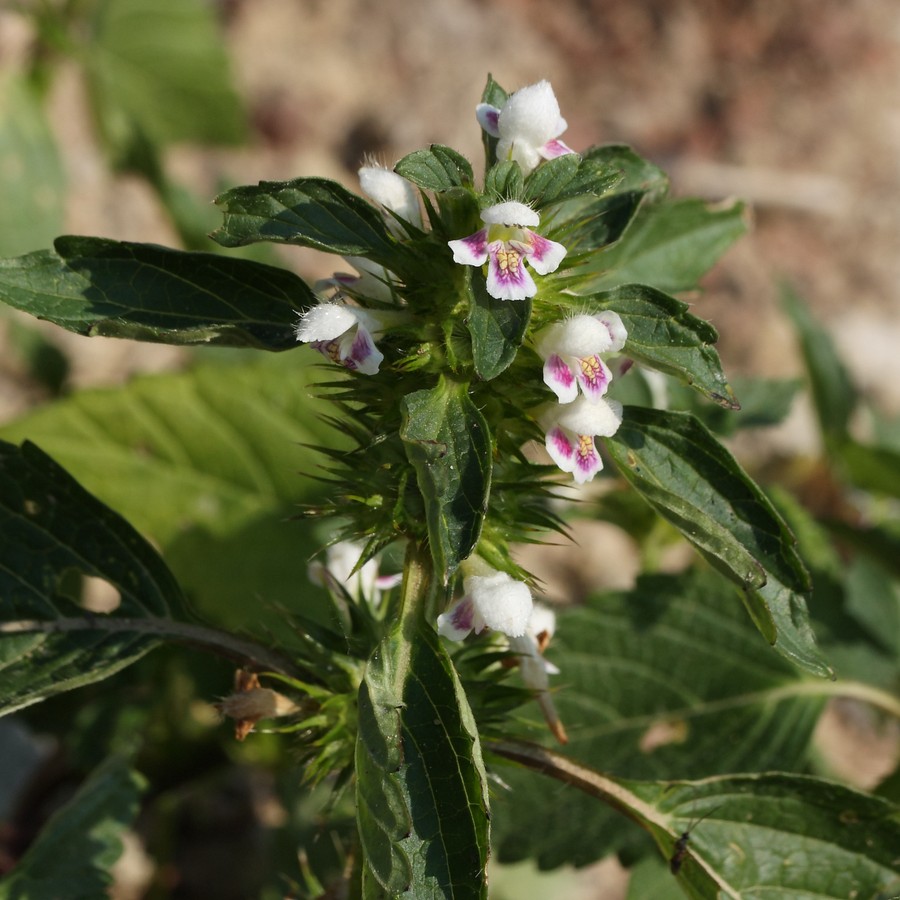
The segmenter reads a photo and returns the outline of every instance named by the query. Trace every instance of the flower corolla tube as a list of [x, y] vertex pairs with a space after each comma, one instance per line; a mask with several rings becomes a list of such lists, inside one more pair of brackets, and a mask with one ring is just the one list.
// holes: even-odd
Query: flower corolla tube
[[597, 436], [608, 437], [614, 435], [622, 421], [622, 408], [620, 403], [602, 398], [592, 400], [582, 395], [569, 404], [555, 404], [546, 410], [540, 418], [545, 430], [545, 446], [552, 459], [562, 471], [573, 474], [575, 482], [580, 484], [590, 481], [602, 468], [602, 462], [594, 441]]
[[550, 325], [540, 331], [535, 338], [535, 348], [544, 361], [543, 374], [544, 381], [556, 394], [561, 403], [568, 404], [577, 398], [579, 386], [585, 396], [595, 401], [605, 394], [613, 375], [599, 354], [623, 349], [628, 334], [619, 315], [611, 310], [594, 315], [578, 315]]
[[362, 566], [357, 567], [364, 550], [364, 545], [351, 541], [339, 541], [327, 548], [325, 562], [315, 561], [308, 566], [308, 576], [313, 583], [334, 591], [344, 591], [357, 601], [366, 600], [377, 606], [380, 601], [382, 592], [395, 586], [401, 582], [402, 574], [380, 575], [378, 560], [370, 557]]
[[524, 636], [533, 608], [532, 594], [526, 584], [513, 578], [507, 573], [489, 569], [488, 574], [472, 574], [463, 579], [465, 595], [438, 618], [438, 632], [451, 640], [462, 640], [472, 632], [479, 633], [486, 628], [503, 633], [510, 637]]
[[377, 374], [383, 355], [376, 346], [373, 336], [384, 327], [377, 314], [357, 307], [335, 302], [322, 302], [302, 314], [296, 328], [297, 341], [308, 343], [329, 359], [351, 370], [370, 375]]
[[519, 300], [533, 297], [537, 292], [537, 286], [524, 264], [526, 260], [538, 274], [545, 275], [556, 270], [567, 253], [564, 246], [541, 236], [531, 229], [540, 225], [540, 216], [527, 205], [514, 201], [507, 201], [487, 208], [480, 214], [485, 227], [466, 238], [448, 241], [455, 263], [479, 267], [488, 262], [488, 272], [486, 282], [488, 293], [495, 298], [505, 300]]
[[481, 127], [492, 136], [498, 138], [497, 160], [511, 159], [518, 162], [524, 174], [530, 173], [542, 161], [575, 152], [557, 138], [568, 128], [565, 119], [561, 116], [558, 102], [549, 81], [544, 80], [514, 92], [500, 108], [482, 102], [476, 109], [476, 116]]

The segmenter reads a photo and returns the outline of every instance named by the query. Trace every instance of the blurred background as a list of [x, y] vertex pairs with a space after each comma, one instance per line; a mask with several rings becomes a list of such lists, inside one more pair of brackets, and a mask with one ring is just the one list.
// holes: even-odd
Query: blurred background
[[[674, 195], [746, 199], [752, 207], [752, 232], [725, 255], [690, 302], [720, 330], [719, 349], [728, 375], [795, 376], [801, 371], [794, 334], [779, 304], [780, 284], [787, 279], [829, 330], [863, 395], [890, 417], [900, 414], [900, 9], [890, 0], [521, 0], [0, 0], [0, 258], [49, 247], [60, 232], [219, 251], [204, 235], [218, 224], [210, 199], [227, 186], [311, 175], [333, 178], [357, 190], [356, 169], [369, 158], [387, 164], [431, 142], [451, 145], [480, 165], [481, 143], [473, 112], [489, 72], [509, 91], [544, 78], [551, 80], [569, 127], [564, 140], [576, 150], [596, 143], [627, 143], [670, 173]], [[74, 336], [4, 311], [0, 316], [0, 424], [79, 387], [121, 384], [133, 374], [181, 368], [192, 356], [184, 349]], [[195, 803], [185, 833], [214, 821], [247, 854], [245, 822], [275, 822], [282, 813], [272, 799], [273, 786], [261, 769], [226, 780], [213, 809]], [[623, 897], [624, 876], [613, 864], [597, 872], [555, 875], [555, 887], [539, 893], [531, 869], [507, 874], [506, 897]], [[787, 422], [737, 449], [762, 465], [770, 459], [819, 452], [813, 415], [801, 396]], [[333, 260], [299, 248], [252, 250], [311, 279], [331, 274]], [[257, 896], [229, 877], [211, 893], [179, 887], [153, 896]], [[848, 771], [859, 771], [859, 746], [848, 742]], [[118, 897], [144, 896], [139, 875], [134, 894], [123, 881]], [[210, 878], [199, 863], [180, 877]], [[197, 861], [205, 852], [202, 835], [192, 846]], [[221, 859], [221, 841], [209, 853]]]

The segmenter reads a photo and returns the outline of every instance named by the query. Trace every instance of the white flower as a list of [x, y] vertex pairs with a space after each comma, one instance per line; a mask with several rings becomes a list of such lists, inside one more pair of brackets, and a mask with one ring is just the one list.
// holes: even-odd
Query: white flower
[[494, 137], [499, 138], [497, 149], [497, 160], [511, 159], [518, 162], [524, 173], [528, 174], [544, 159], [551, 159], [574, 151], [557, 138], [567, 129], [567, 122], [561, 117], [558, 103], [550, 84], [545, 80], [521, 89], [511, 95], [501, 108], [481, 103], [476, 109], [476, 116], [482, 128]]
[[569, 403], [576, 399], [579, 385], [586, 396], [594, 400], [599, 399], [607, 390], [612, 374], [599, 354], [622, 350], [628, 334], [619, 315], [612, 311], [604, 311], [597, 315], [578, 315], [546, 327], [535, 336], [535, 348], [544, 361], [543, 374], [545, 383], [556, 393], [561, 403]]
[[480, 570], [489, 574], [475, 574], [465, 577], [463, 583], [465, 595], [443, 614], [438, 617], [438, 632], [451, 640], [462, 640], [472, 632], [479, 633], [487, 628], [515, 637], [524, 635], [533, 607], [531, 592], [524, 582], [513, 579], [510, 575], [482, 566]]
[[[377, 165], [366, 165], [357, 170], [362, 189], [369, 197], [400, 218], [421, 230], [422, 226], [422, 219], [418, 193], [413, 184], [393, 171]], [[393, 215], [386, 215], [385, 219], [389, 230], [397, 237], [406, 237], [406, 231]]]
[[515, 300], [533, 297], [537, 292], [536, 284], [524, 264], [526, 259], [538, 274], [544, 275], [556, 270], [566, 254], [566, 249], [560, 244], [540, 236], [530, 229], [539, 225], [541, 217], [527, 205], [513, 201], [508, 201], [487, 208], [480, 215], [487, 226], [467, 237], [449, 242], [455, 263], [480, 267], [488, 261], [487, 290], [494, 298]]
[[562, 471], [572, 473], [576, 482], [580, 484], [592, 480], [595, 474], [602, 469], [602, 462], [594, 442], [596, 436], [610, 437], [617, 431], [622, 419], [622, 406], [617, 402], [604, 399], [592, 400], [585, 396], [581, 396], [567, 405], [557, 404], [545, 409], [539, 418], [545, 430], [545, 446], [552, 459]]
[[350, 541], [339, 541], [326, 549], [326, 563], [315, 561], [308, 568], [308, 576], [312, 582], [332, 590], [339, 586], [356, 600], [368, 600], [375, 605], [379, 602], [381, 593], [399, 583], [401, 575], [379, 576], [379, 565], [375, 558], [368, 559], [358, 570], [354, 570], [362, 555], [364, 549], [363, 545]]
[[384, 329], [384, 324], [378, 314], [356, 307], [334, 302], [322, 302], [301, 315], [296, 331], [297, 341], [309, 343], [328, 358], [349, 369], [369, 375], [376, 374], [384, 355], [376, 348], [373, 335]]

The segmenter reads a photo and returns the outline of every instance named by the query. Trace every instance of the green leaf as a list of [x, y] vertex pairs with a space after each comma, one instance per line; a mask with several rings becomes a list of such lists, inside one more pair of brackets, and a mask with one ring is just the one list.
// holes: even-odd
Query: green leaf
[[594, 295], [590, 299], [604, 309], [612, 309], [620, 315], [628, 331], [628, 339], [624, 352], [639, 363], [673, 376], [694, 388], [723, 407], [738, 410], [738, 404], [722, 370], [719, 356], [713, 345], [719, 336], [713, 326], [691, 314], [688, 305], [651, 287], [635, 284]]
[[24, 78], [14, 74], [7, 74], [0, 79], [0, 196], [4, 197], [0, 209], [0, 255], [7, 256], [23, 253], [45, 245], [63, 229], [65, 178], [51, 130], [41, 107], [39, 95]]
[[407, 637], [397, 633], [385, 639], [370, 660], [359, 696], [359, 729], [356, 754], [358, 822], [364, 854], [363, 897], [485, 898], [489, 824], [486, 780], [475, 724], [457, 676], [433, 629], [425, 623]]
[[530, 174], [526, 181], [523, 201], [539, 209], [587, 194], [601, 196], [608, 194], [625, 178], [623, 171], [603, 161], [590, 158], [583, 159], [576, 154], [567, 154], [544, 162]]
[[469, 556], [478, 541], [488, 503], [492, 468], [491, 436], [485, 419], [469, 397], [466, 384], [455, 384], [442, 379], [436, 387], [408, 394], [401, 403], [403, 419], [400, 434], [406, 446], [407, 457], [416, 470], [418, 485], [425, 502], [429, 541], [434, 562], [440, 579], [446, 584], [461, 561]]
[[212, 9], [200, 0], [103, 0], [92, 5], [94, 13], [89, 24], [90, 38], [79, 57], [85, 68], [94, 113], [113, 152], [128, 153], [137, 136], [145, 136], [156, 144], [180, 141], [232, 143], [244, 138], [243, 116], [236, 92], [231, 86], [227, 52]]
[[389, 267], [396, 261], [396, 244], [390, 234], [380, 213], [372, 205], [335, 182], [320, 178], [300, 178], [286, 182], [262, 182], [255, 186], [236, 187], [218, 196], [215, 201], [224, 214], [223, 225], [210, 236], [224, 247], [236, 247], [261, 241], [299, 245], [343, 255], [364, 256]]
[[[639, 779], [696, 778], [736, 771], [805, 769], [810, 741], [833, 683], [809, 679], [755, 637], [756, 631], [725, 581], [711, 571], [678, 575], [642, 576], [633, 591], [593, 596], [585, 606], [558, 610], [556, 632], [546, 655], [561, 671], [553, 700], [571, 739], [565, 753], [572, 759], [614, 776]], [[495, 844], [501, 860], [535, 857], [542, 868], [568, 864], [581, 865], [631, 846], [639, 835], [617, 826], [614, 813], [576, 792], [547, 791], [528, 773], [502, 772], [512, 791], [499, 793], [493, 805]]]
[[842, 440], [847, 437], [849, 419], [856, 406], [857, 395], [847, 370], [838, 356], [833, 342], [827, 332], [817, 324], [801, 300], [788, 285], [782, 287], [782, 303], [796, 330], [812, 393], [812, 398], [823, 434], [828, 439]]
[[77, 792], [46, 824], [35, 841], [10, 874], [0, 882], [0, 900], [33, 900], [65, 897], [69, 900], [93, 900], [106, 895], [112, 883], [111, 868], [122, 853], [121, 835], [133, 822], [139, 810], [139, 798], [144, 789], [144, 779], [126, 766], [123, 761], [113, 758], [102, 765], [84, 782]]
[[519, 201], [524, 194], [524, 177], [518, 162], [511, 160], [504, 160], [493, 166], [488, 172], [485, 179], [483, 203], [489, 205], [509, 200]]
[[712, 206], [696, 199], [679, 199], [645, 206], [637, 213], [616, 243], [593, 255], [587, 263], [572, 270], [573, 274], [598, 273], [578, 286], [579, 293], [608, 289], [624, 284], [635, 283], [650, 285], [666, 292], [677, 292], [695, 288], [699, 279], [710, 269], [726, 249], [747, 230], [746, 212], [743, 203], [734, 202]]
[[671, 522], [713, 565], [743, 589], [746, 605], [758, 628], [780, 653], [814, 674], [827, 675], [831, 672], [817, 648], [809, 624], [804, 594], [810, 589], [808, 574], [795, 550], [793, 536], [762, 491], [745, 473], [731, 455], [696, 418], [688, 414], [627, 407], [621, 428], [605, 445], [623, 476], [663, 518]]
[[457, 187], [467, 187], [473, 184], [473, 174], [471, 166], [466, 158], [453, 149], [433, 143], [428, 150], [415, 151], [402, 158], [394, 167], [394, 171], [423, 189], [441, 192]]
[[[501, 109], [508, 98], [508, 93], [493, 79], [492, 75], [488, 74], [486, 85], [482, 94], [481, 102]], [[481, 133], [485, 154], [485, 172], [489, 171], [496, 161], [496, 148], [499, 140], [482, 129]]]
[[[84, 490], [74, 479], [34, 445], [26, 442], [22, 448], [0, 441], [0, 666], [4, 673], [4, 688], [0, 712], [7, 713], [73, 687], [99, 681], [135, 661], [155, 646], [159, 638], [124, 625], [106, 630], [67, 627], [67, 622], [86, 618], [85, 610], [68, 596], [80, 594], [82, 577], [101, 581], [114, 591], [119, 604], [108, 614], [90, 614], [96, 619], [163, 618], [172, 607], [179, 609], [183, 601], [177, 584], [155, 551], [130, 525]], [[36, 632], [26, 625], [33, 620], [49, 623], [46, 629]]]
[[521, 344], [531, 316], [532, 303], [530, 299], [522, 301], [509, 301], [497, 300], [488, 293], [482, 270], [467, 268], [467, 285], [469, 297], [469, 313], [466, 324], [471, 337], [475, 370], [483, 380], [491, 380], [506, 370], [513, 361]]
[[336, 444], [336, 435], [321, 419], [327, 404], [314, 396], [316, 367], [304, 364], [318, 355], [304, 351], [298, 354], [253, 354], [252, 360], [233, 364], [200, 364], [188, 372], [137, 378], [123, 388], [85, 391], [38, 410], [0, 430], [0, 436], [11, 441], [34, 440], [69, 470], [92, 493], [119, 512], [163, 549], [168, 563], [193, 603], [215, 622], [247, 628], [265, 628], [282, 635], [285, 630], [272, 607], [294, 608], [303, 603], [305, 613], [315, 615], [317, 593], [312, 588], [298, 593], [297, 585], [306, 583], [307, 561], [316, 548], [309, 525], [287, 520], [296, 517], [298, 503], [311, 501], [322, 488], [299, 472], [313, 471], [319, 459], [301, 445]]
[[55, 240], [55, 251], [40, 251], [10, 260], [0, 260], [0, 299], [14, 307], [79, 334], [108, 336], [178, 344], [202, 343], [279, 350], [296, 347], [296, 311], [315, 299], [303, 280], [285, 270], [245, 260], [224, 258], [213, 254], [182, 252], [147, 244], [123, 243], [100, 238], [62, 237]]
[[895, 498], [900, 498], [900, 452], [889, 447], [865, 445], [847, 437], [834, 445], [834, 455], [841, 469], [854, 487]]

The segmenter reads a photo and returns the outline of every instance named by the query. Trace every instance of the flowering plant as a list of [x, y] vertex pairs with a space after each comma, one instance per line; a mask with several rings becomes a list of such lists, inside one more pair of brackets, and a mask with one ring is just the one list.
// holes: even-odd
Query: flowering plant
[[[220, 443], [217, 477], [248, 480], [252, 496], [291, 492], [293, 437], [317, 448], [317, 489], [303, 499], [307, 519], [332, 523], [308, 574], [318, 593], [290, 578], [241, 602], [243, 635], [215, 616], [229, 587], [182, 548], [198, 549], [166, 517], [135, 510], [168, 559], [32, 443], [3, 443], [0, 457], [2, 629], [6, 712], [112, 675], [166, 641], [189, 642], [241, 662], [234, 692], [217, 705], [243, 739], [264, 725], [295, 734], [308, 782], [352, 787], [355, 815], [340, 876], [352, 897], [486, 897], [491, 858], [536, 858], [544, 866], [587, 862], [614, 851], [633, 861], [655, 851], [690, 897], [742, 897], [758, 889], [847, 897], [887, 890], [900, 838], [897, 811], [888, 801], [800, 774], [832, 669], [814, 638], [806, 603], [812, 582], [782, 514], [702, 421], [710, 405], [739, 410], [714, 348], [717, 333], [671, 293], [688, 291], [744, 227], [743, 207], [668, 200], [664, 173], [622, 145], [575, 151], [559, 140], [567, 125], [546, 81], [508, 94], [490, 78], [476, 113], [485, 148], [485, 176], [478, 185], [470, 161], [443, 145], [412, 152], [390, 170], [368, 165], [359, 172], [364, 198], [333, 182], [315, 177], [235, 188], [217, 198], [225, 220], [212, 237], [225, 249], [266, 242], [308, 247], [343, 257], [353, 269], [312, 287], [285, 269], [245, 259], [84, 237], [59, 237], [53, 249], [2, 262], [0, 295], [6, 303], [81, 334], [291, 352], [273, 381], [241, 382], [220, 368], [201, 382], [203, 402], [180, 425], [194, 449]], [[529, 569], [528, 546], [565, 535], [571, 486], [600, 516], [620, 523], [644, 548], [648, 570], [629, 593], [603, 595], [557, 614], [534, 601], [542, 587]], [[184, 480], [179, 486], [180, 512], [262, 558], [290, 532], [242, 516], [240, 497]], [[146, 437], [137, 419], [157, 405], [152, 388], [128, 411], [122, 433], [129, 451], [173, 463], [185, 456], [163, 426]], [[677, 576], [654, 571], [652, 551], [678, 538], [697, 550], [694, 565]], [[655, 407], [651, 387], [657, 376], [683, 391], [685, 409]], [[115, 589], [116, 603], [106, 612], [92, 610], [81, 587], [98, 580]], [[770, 864], [808, 854], [812, 839], [823, 853], [814, 867]], [[887, 692], [854, 688], [882, 710], [898, 711]], [[324, 866], [304, 871], [310, 895], [325, 878]], [[36, 437], [40, 424], [27, 420], [6, 437]], [[380, 576], [379, 562], [393, 553], [399, 576]], [[289, 571], [297, 551], [274, 557], [276, 573]], [[568, 784], [564, 796], [540, 783], [540, 774]], [[38, 864], [25, 861], [19, 879], [41, 879]], [[328, 401], [327, 431], [309, 419]], [[202, 622], [186, 603], [185, 590], [205, 614]]]

